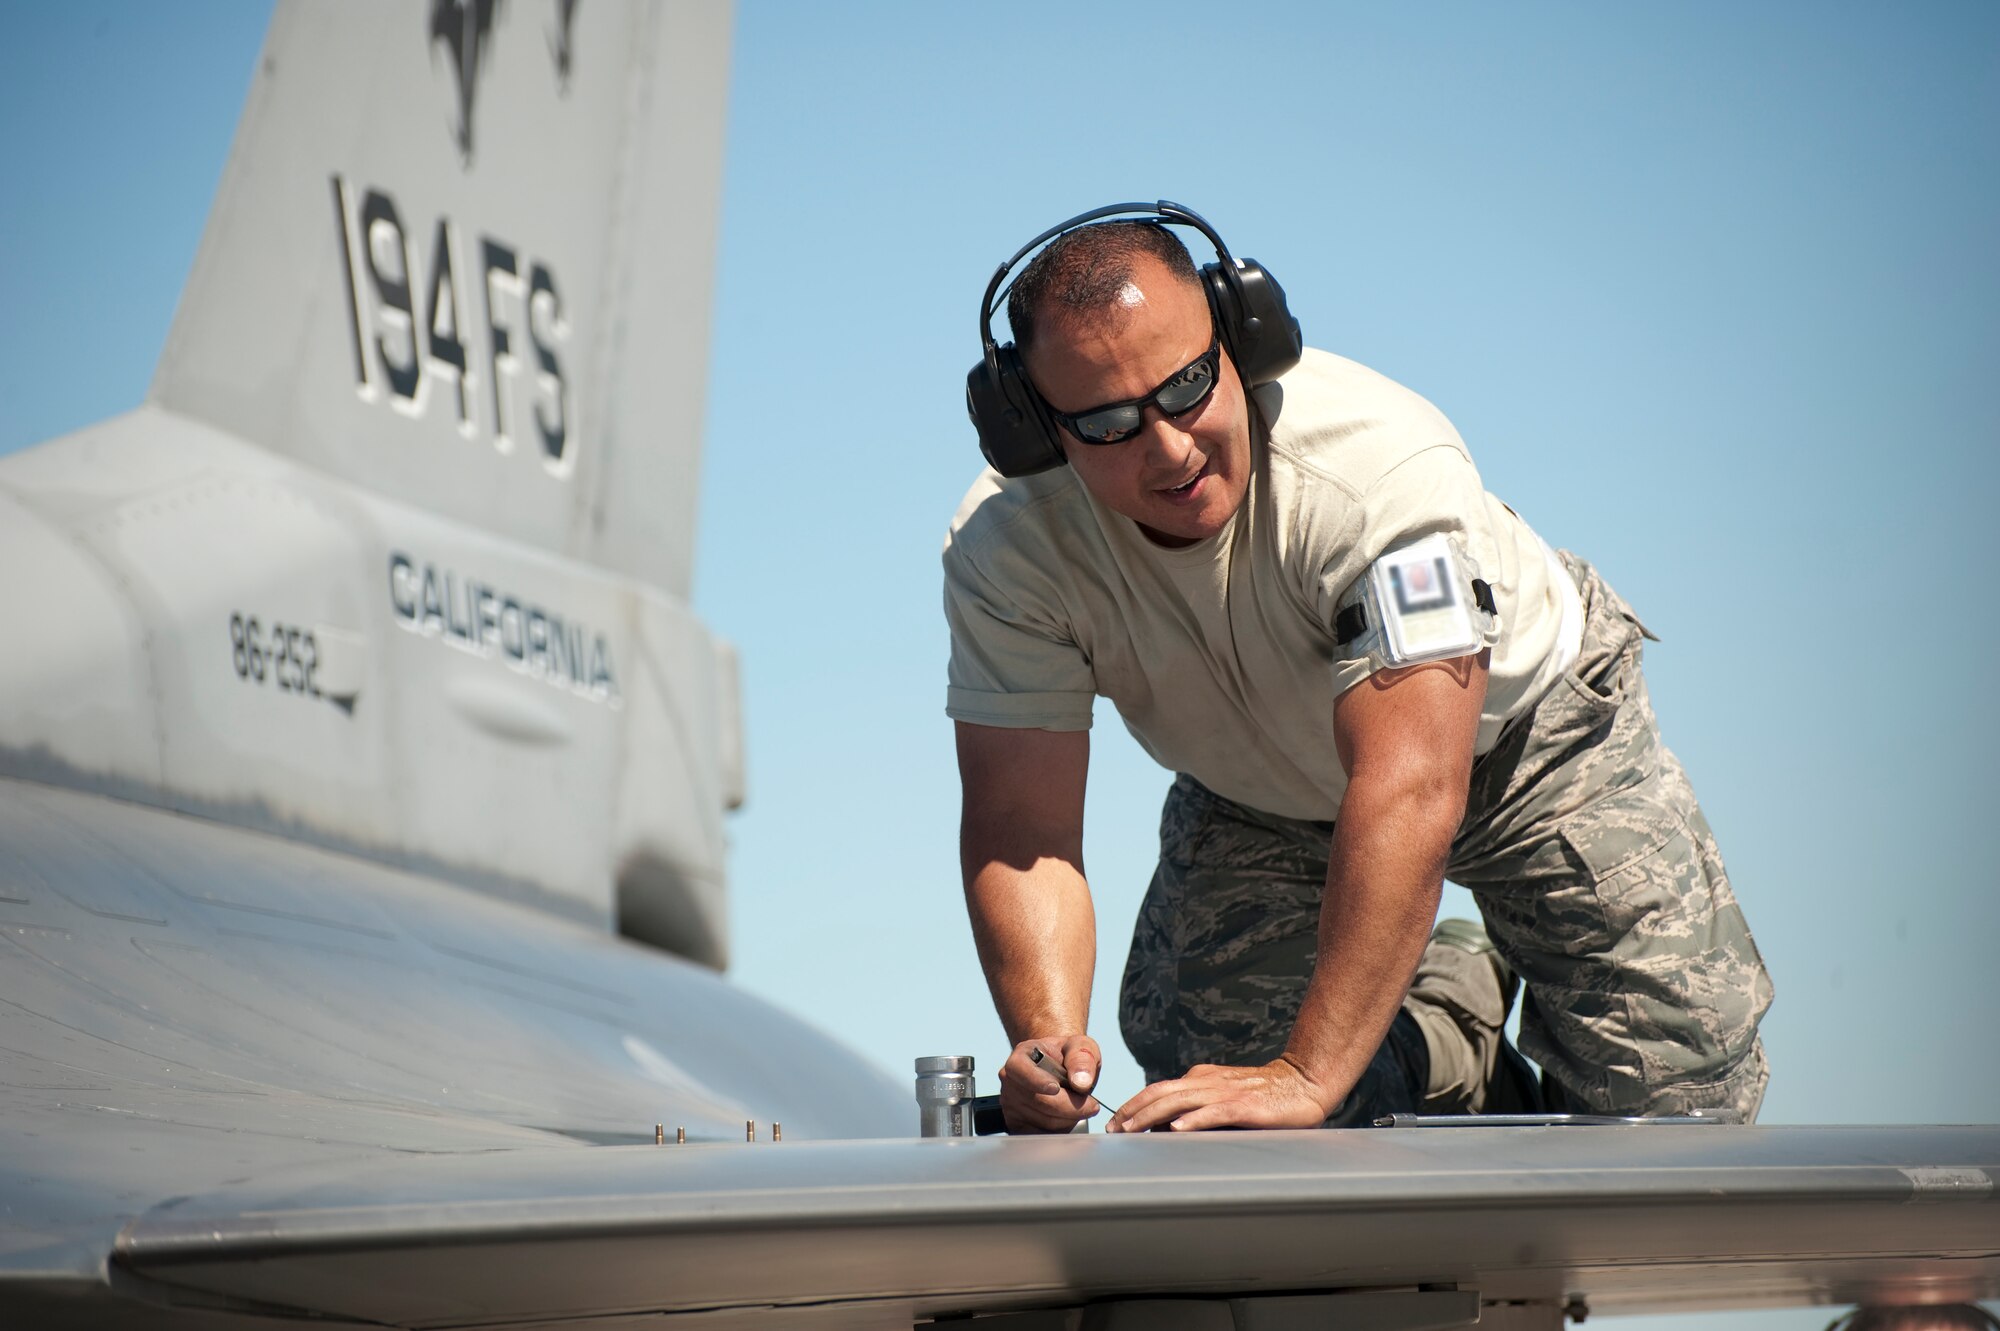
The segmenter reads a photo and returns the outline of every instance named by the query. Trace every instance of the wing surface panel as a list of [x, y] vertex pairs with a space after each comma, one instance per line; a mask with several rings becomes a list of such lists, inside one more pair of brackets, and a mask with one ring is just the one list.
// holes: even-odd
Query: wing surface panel
[[715, 1316], [728, 1309], [879, 1309], [935, 1316], [1137, 1295], [1224, 1294], [1454, 1284], [1492, 1300], [1561, 1301], [1580, 1294], [1599, 1312], [1916, 1298], [1956, 1301], [2000, 1294], [2000, 1128], [1749, 1128], [1652, 1126], [990, 1140], [671, 1146], [427, 1159], [389, 1171], [380, 1166], [216, 1193], [137, 1219], [120, 1238], [117, 1262], [160, 1282], [399, 1324], [468, 1327], [662, 1310]]
[[385, 1179], [423, 1155], [542, 1148], [569, 1155], [586, 1142], [650, 1140], [655, 1122], [686, 1126], [697, 1139], [741, 1136], [743, 1119], [782, 1120], [793, 1139], [900, 1131], [907, 1097], [865, 1062], [694, 964], [442, 882], [281, 839], [98, 796], [0, 779], [0, 1200], [0, 1277], [100, 1278], [115, 1235], [133, 1217], [178, 1198], [321, 1166], [342, 1177], [381, 1163]]

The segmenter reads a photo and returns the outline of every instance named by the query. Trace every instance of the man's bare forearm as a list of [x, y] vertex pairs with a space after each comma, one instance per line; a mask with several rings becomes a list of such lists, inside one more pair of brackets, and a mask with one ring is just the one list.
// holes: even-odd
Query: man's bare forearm
[[1082, 868], [1082, 826], [1089, 732], [993, 729], [960, 721], [955, 727], [963, 797], [960, 828], [961, 865], [971, 926], [995, 1005], [1011, 1041], [1083, 1032], [1095, 952], [1094, 918]]
[[997, 1011], [1011, 1043], [1049, 1034], [1084, 1033], [1095, 957], [1094, 915], [1086, 882], [1075, 861], [1063, 858], [1010, 856], [968, 831], [963, 848], [967, 903], [977, 949]]
[[1414, 773], [1380, 780], [1360, 780], [1349, 787], [1335, 830], [1319, 927], [1315, 972], [1285, 1054], [1320, 1092], [1329, 1114], [1361, 1076], [1394, 1019], [1423, 950], [1437, 910], [1449, 848], [1465, 805], [1464, 785], [1447, 774]]

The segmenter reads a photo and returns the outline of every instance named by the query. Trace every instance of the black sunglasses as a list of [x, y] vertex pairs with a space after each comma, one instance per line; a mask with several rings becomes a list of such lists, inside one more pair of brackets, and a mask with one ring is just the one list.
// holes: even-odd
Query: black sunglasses
[[1174, 373], [1149, 393], [1131, 400], [1098, 406], [1073, 414], [1050, 411], [1055, 420], [1086, 444], [1105, 445], [1121, 442], [1137, 434], [1143, 426], [1145, 408], [1155, 404], [1166, 417], [1177, 418], [1195, 410], [1207, 400], [1218, 382], [1220, 345], [1218, 338], [1204, 354]]

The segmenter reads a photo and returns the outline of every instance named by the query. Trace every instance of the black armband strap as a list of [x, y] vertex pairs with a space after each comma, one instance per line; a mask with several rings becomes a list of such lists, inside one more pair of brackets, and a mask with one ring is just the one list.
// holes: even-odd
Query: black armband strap
[[[1346, 647], [1361, 637], [1368, 630], [1368, 617], [1365, 602], [1358, 601], [1340, 610], [1336, 617], [1334, 629], [1337, 646]], [[1497, 605], [1490, 585], [1484, 579], [1472, 578], [1471, 587], [1475, 605], [1487, 614], [1497, 617]]]
[[1367, 630], [1367, 615], [1365, 605], [1359, 601], [1340, 610], [1337, 615], [1334, 627], [1336, 641], [1339, 646], [1345, 647], [1360, 637]]

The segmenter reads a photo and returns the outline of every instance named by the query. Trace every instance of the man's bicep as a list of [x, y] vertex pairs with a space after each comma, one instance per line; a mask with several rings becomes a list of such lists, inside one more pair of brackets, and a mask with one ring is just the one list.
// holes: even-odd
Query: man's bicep
[[1399, 668], [1377, 670], [1339, 695], [1334, 708], [1335, 747], [1350, 781], [1393, 776], [1415, 777], [1470, 772], [1486, 690], [1490, 653], [1482, 650], [1479, 654]]
[[954, 723], [962, 791], [962, 837], [969, 844], [977, 839], [986, 854], [1013, 858], [1023, 853], [1079, 859], [1088, 761], [1088, 732], [1083, 730], [1050, 730], [986, 726], [962, 721]]

